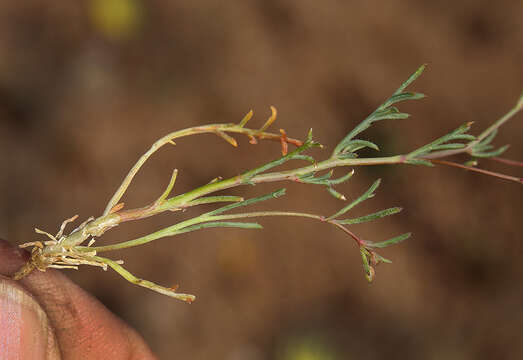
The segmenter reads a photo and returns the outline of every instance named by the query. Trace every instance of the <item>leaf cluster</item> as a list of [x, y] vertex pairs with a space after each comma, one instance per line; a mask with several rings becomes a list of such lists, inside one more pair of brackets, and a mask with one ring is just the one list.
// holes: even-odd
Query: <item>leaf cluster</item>
[[383, 103], [374, 111], [351, 131], [347, 136], [340, 141], [333, 151], [332, 155], [341, 159], [352, 158], [357, 156], [355, 152], [366, 147], [379, 151], [379, 146], [367, 140], [355, 139], [353, 138], [370, 127], [374, 122], [390, 119], [405, 119], [409, 117], [409, 114], [400, 112], [398, 108], [392, 105], [397, 103], [409, 100], [417, 100], [425, 97], [425, 94], [414, 92], [406, 92], [405, 89], [419, 77], [425, 69], [425, 65], [422, 65]]

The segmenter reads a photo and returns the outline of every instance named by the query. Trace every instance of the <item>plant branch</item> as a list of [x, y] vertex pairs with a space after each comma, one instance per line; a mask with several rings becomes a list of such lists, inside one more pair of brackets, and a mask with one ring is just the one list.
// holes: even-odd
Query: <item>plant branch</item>
[[[406, 119], [409, 115], [401, 112], [393, 105], [408, 100], [423, 99], [423, 94], [404, 91], [423, 71], [425, 66], [421, 66], [390, 97], [340, 141], [326, 160], [318, 161], [304, 153], [311, 148], [320, 145], [312, 140], [312, 129], [304, 141], [289, 138], [282, 128], [278, 134], [265, 131], [276, 121], [277, 111], [271, 105], [271, 114], [263, 126], [257, 130], [245, 127], [253, 115], [251, 109], [238, 124], [213, 124], [193, 127], [171, 133], [159, 139], [135, 163], [107, 204], [103, 213], [98, 218], [90, 217], [68, 235], [63, 235], [67, 224], [75, 220], [76, 216], [64, 221], [56, 236], [40, 230], [35, 231], [48, 237], [47, 241], [32, 241], [19, 247], [32, 247], [30, 260], [13, 277], [18, 280], [36, 269], [43, 271], [50, 267], [65, 268], [75, 268], [79, 265], [90, 265], [105, 268], [110, 267], [130, 282], [187, 302], [195, 300], [193, 295], [176, 293], [176, 287], [168, 288], [136, 277], [121, 266], [121, 262], [97, 256], [98, 253], [144, 245], [155, 240], [207, 228], [222, 227], [232, 227], [246, 229], [258, 229], [262, 226], [254, 222], [230, 221], [251, 218], [274, 216], [287, 216], [307, 218], [331, 224], [351, 237], [359, 246], [366, 278], [371, 282], [375, 275], [374, 267], [381, 262], [391, 262], [375, 252], [375, 248], [382, 248], [404, 241], [412, 234], [407, 233], [379, 242], [372, 242], [361, 239], [348, 226], [375, 220], [401, 212], [401, 207], [383, 209], [358, 218], [338, 219], [358, 204], [373, 197], [381, 180], [375, 181], [368, 190], [330, 216], [288, 211], [263, 211], [228, 214], [228, 211], [282, 196], [286, 189], [281, 189], [262, 196], [245, 200], [241, 196], [211, 194], [236, 187], [271, 182], [288, 181], [322, 186], [335, 198], [346, 201], [346, 197], [333, 188], [353, 177], [354, 169], [342, 176], [332, 179], [334, 168], [347, 167], [404, 164], [432, 166], [438, 164], [460, 168], [523, 184], [522, 178], [471, 167], [442, 159], [453, 155], [466, 153], [474, 157], [490, 158], [509, 165], [522, 166], [520, 162], [497, 157], [509, 147], [503, 146], [496, 149], [490, 143], [495, 137], [499, 128], [523, 109], [523, 95], [513, 108], [481, 133], [477, 138], [467, 133], [472, 123], [467, 123], [427, 144], [406, 154], [382, 157], [360, 158], [358, 151], [367, 147], [379, 152], [379, 145], [355, 137], [378, 121]], [[239, 144], [232, 134], [246, 135], [252, 145], [261, 140], [271, 140], [280, 143], [282, 156], [255, 168], [226, 179], [219, 178], [185, 193], [171, 196], [178, 173], [175, 169], [166, 188], [158, 198], [146, 206], [133, 209], [123, 209], [124, 204], [120, 202], [135, 176], [147, 160], [165, 144], [175, 144], [174, 139], [204, 133], [215, 134], [235, 147]], [[134, 239], [113, 244], [100, 246], [92, 246], [96, 238], [101, 236], [107, 231], [127, 221], [140, 220], [167, 211], [176, 212], [199, 204], [230, 203], [223, 206]], [[305, 161], [310, 164], [280, 171], [274, 169], [290, 161]], [[289, 152], [288, 143], [297, 147]], [[87, 246], [81, 245], [88, 241]]]
[[456, 167], [471, 171], [476, 172], [495, 177], [506, 180], [513, 181], [518, 183], [523, 184], [523, 178], [521, 178], [504, 174], [486, 170], [473, 167], [449, 161], [444, 160], [440, 160], [433, 159], [431, 162], [439, 164], [447, 165], [452, 167]]

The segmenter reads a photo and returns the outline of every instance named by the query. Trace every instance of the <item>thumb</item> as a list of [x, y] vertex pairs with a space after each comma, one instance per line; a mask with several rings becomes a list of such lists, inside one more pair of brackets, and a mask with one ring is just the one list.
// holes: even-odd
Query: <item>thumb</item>
[[57, 345], [55, 335], [49, 324], [47, 316], [39, 304], [27, 291], [14, 281], [0, 276], [0, 358], [8, 360], [15, 359], [53, 360], [61, 358]]

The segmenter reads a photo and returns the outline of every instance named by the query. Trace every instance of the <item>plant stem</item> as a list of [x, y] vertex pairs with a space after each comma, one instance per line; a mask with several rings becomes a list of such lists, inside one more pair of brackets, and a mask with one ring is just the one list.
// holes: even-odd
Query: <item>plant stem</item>
[[423, 156], [423, 159], [428, 159], [426, 160], [441, 158], [463, 153], [469, 153], [475, 145], [479, 143], [513, 117], [520, 111], [523, 109], [523, 95], [516, 105], [504, 115], [481, 133], [476, 139], [467, 144], [467, 146], [461, 149], [445, 150], [430, 153], [430, 154]]
[[[173, 132], [156, 141], [146, 153], [141, 156], [126, 176], [108, 203], [103, 213], [103, 216], [109, 214], [111, 210], [120, 200], [129, 186], [136, 174], [151, 155], [155, 153], [161, 147], [169, 143], [173, 144], [174, 139], [196, 134], [228, 132], [243, 134], [252, 137], [256, 137], [262, 140], [264, 139], [280, 141], [281, 135], [262, 131], [245, 128], [235, 124], [210, 124], [212, 125], [199, 126]], [[295, 139], [287, 138], [286, 141], [299, 146], [301, 145], [301, 141]]]
[[500, 173], [490, 171], [473, 167], [468, 166], [461, 164], [449, 161], [441, 160], [431, 160], [431, 162], [460, 168], [475, 172], [476, 172], [506, 180], [513, 181], [518, 183], [523, 184], [523, 178], [507, 175]]
[[177, 235], [185, 232], [184, 229], [192, 225], [205, 222], [256, 217], [279, 216], [301, 217], [314, 219], [323, 222], [329, 223], [335, 226], [351, 236], [360, 246], [363, 242], [355, 234], [339, 223], [335, 220], [328, 220], [322, 216], [308, 213], [281, 211], [262, 211], [258, 212], [254, 212], [234, 214], [211, 216], [204, 214], [195, 218], [184, 221], [146, 236], [116, 244], [96, 247], [88, 247], [78, 246], [77, 249], [83, 251], [95, 251], [98, 253], [109, 251], [118, 250], [139, 246], [164, 237]]

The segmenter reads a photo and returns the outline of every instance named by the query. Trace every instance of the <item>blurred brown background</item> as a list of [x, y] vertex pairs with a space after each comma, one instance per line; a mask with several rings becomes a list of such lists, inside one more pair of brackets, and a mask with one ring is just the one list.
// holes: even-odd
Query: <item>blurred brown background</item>
[[[255, 111], [254, 124], [263, 124], [273, 104], [280, 110], [277, 127], [284, 127], [291, 136], [302, 138], [312, 126], [317, 140], [328, 146], [325, 154], [358, 122], [367, 115], [423, 62], [430, 67], [412, 88], [430, 95], [427, 99], [400, 106], [414, 116], [402, 122], [383, 122], [366, 132], [364, 137], [376, 140], [385, 154], [406, 152], [470, 120], [476, 134], [511, 107], [523, 89], [523, 2], [519, 1], [253, 1], [165, 1], [125, 0], [53, 1], [0, 1], [0, 141], [2, 145], [0, 235], [15, 243], [35, 240], [34, 226], [54, 233], [63, 219], [78, 213], [82, 219], [100, 214], [124, 174], [153, 141], [170, 131], [204, 123], [237, 121], [252, 107]], [[292, 360], [377, 359], [463, 359], [522, 358], [523, 292], [522, 236], [517, 229], [521, 221], [523, 201], [521, 185], [453, 169], [398, 166], [356, 169], [356, 177], [337, 189], [350, 196], [359, 195], [377, 176], [384, 179], [377, 197], [354, 210], [355, 216], [394, 205], [405, 206], [404, 213], [377, 223], [355, 227], [365, 238], [379, 240], [407, 231], [414, 231], [413, 239], [381, 252], [395, 263], [378, 267], [376, 282], [369, 285], [364, 278], [359, 254], [352, 241], [331, 227], [300, 219], [262, 219], [265, 230], [208, 230], [167, 239], [113, 255], [125, 259], [130, 272], [163, 284], [181, 283], [181, 289], [199, 296], [191, 307], [128, 283], [113, 272], [87, 268], [67, 274], [140, 331], [160, 358], [254, 360], [269, 359]], [[231, 176], [279, 155], [278, 144], [249, 145], [243, 138], [237, 150], [209, 134], [182, 140], [156, 154], [137, 177], [125, 199], [127, 208], [142, 206], [161, 194], [173, 167], [180, 169], [175, 191], [183, 192], [219, 176]], [[266, 206], [330, 214], [343, 205], [320, 188], [286, 183], [289, 195]], [[108, 242], [134, 238], [176, 221], [178, 213], [116, 228], [99, 241]], [[505, 157], [522, 159], [522, 115], [503, 128], [495, 144], [513, 144]], [[255, 196], [283, 186], [272, 184], [236, 190], [234, 194]], [[521, 169], [500, 167], [483, 160], [481, 166], [522, 176]]]

